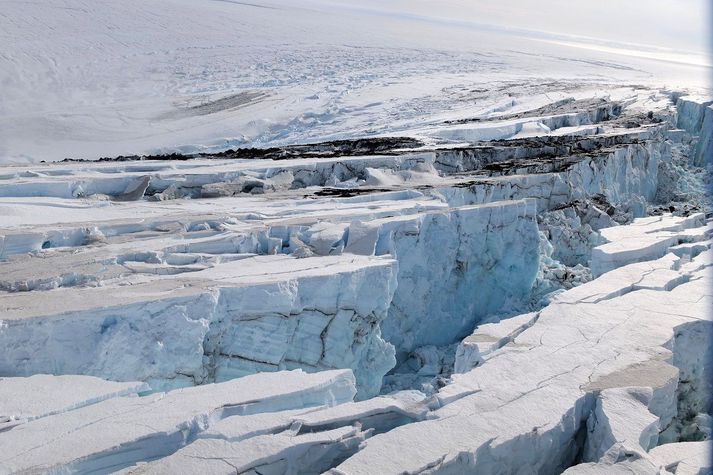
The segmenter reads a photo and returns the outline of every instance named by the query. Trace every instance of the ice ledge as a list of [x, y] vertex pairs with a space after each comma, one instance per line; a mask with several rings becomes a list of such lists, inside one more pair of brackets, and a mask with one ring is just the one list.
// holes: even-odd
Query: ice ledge
[[685, 217], [674, 216], [669, 214], [637, 219], [630, 225], [602, 229], [600, 233], [609, 243], [595, 247], [592, 251], [591, 267], [593, 276], [598, 276], [626, 264], [656, 259], [664, 256], [670, 248], [681, 244], [702, 241], [708, 239], [713, 232], [711, 225], [703, 226], [705, 219], [705, 213], [698, 213]]
[[597, 467], [584, 466], [572, 470], [599, 470], [604, 462], [609, 470], [590, 473], [616, 473], [627, 466], [605, 462], [609, 455], [616, 461], [631, 448], [645, 454], [659, 437], [672, 438], [670, 432], [685, 431], [689, 414], [703, 411], [710, 402], [710, 372], [703, 363], [709, 359], [703, 341], [712, 329], [709, 292], [711, 282], [710, 250], [696, 255], [668, 256], [650, 265], [630, 264], [625, 272], [608, 272], [584, 286], [561, 294], [534, 319], [528, 314], [501, 331], [477, 330], [471, 342], [484, 347], [481, 364], [458, 375], [436, 395], [441, 406], [425, 421], [405, 425], [364, 441], [364, 448], [331, 471], [336, 474], [367, 474], [378, 466], [380, 473], [461, 473], [467, 471], [487, 473], [515, 473], [526, 468], [528, 472], [562, 472], [576, 462], [578, 453], [587, 453]]
[[[377, 394], [384, 374], [394, 365], [394, 349], [381, 338], [380, 323], [385, 318], [395, 287], [395, 262], [389, 258], [346, 255], [296, 259], [285, 255], [255, 257], [232, 262], [186, 276], [172, 276], [133, 285], [90, 288], [65, 288], [44, 292], [40, 300], [32, 292], [8, 294], [2, 297], [3, 330], [0, 334], [0, 373], [11, 375], [27, 375], [42, 373], [94, 375], [121, 381], [139, 380], [148, 382], [156, 389], [225, 380], [259, 371], [275, 371], [300, 367], [313, 371], [335, 368], [353, 368], [364, 397]], [[29, 354], [29, 349], [42, 347], [43, 352]]]
[[17, 425], [41, 418], [63, 413], [106, 400], [140, 393], [149, 390], [149, 386], [141, 382], [112, 382], [89, 376], [75, 375], [58, 376], [38, 374], [26, 378], [18, 377], [0, 378], [0, 432], [7, 430]]
[[201, 433], [223, 419], [235, 416], [341, 404], [352, 401], [356, 391], [354, 378], [350, 370], [326, 371], [310, 375], [298, 370], [290, 372], [270, 373], [249, 376], [224, 383], [183, 389], [141, 397], [119, 397], [68, 412], [42, 418], [4, 432], [0, 432], [0, 473], [28, 472], [73, 473], [110, 473], [140, 462], [168, 456], [195, 439]]

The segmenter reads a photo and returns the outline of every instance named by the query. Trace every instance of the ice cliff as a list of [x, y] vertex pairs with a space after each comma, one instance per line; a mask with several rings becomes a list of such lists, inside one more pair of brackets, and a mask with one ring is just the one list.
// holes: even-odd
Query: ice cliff
[[371, 473], [679, 473], [711, 467], [699, 454], [711, 444], [710, 375], [706, 342], [711, 330], [710, 299], [711, 234], [704, 166], [710, 162], [711, 102], [667, 91], [622, 87], [606, 97], [586, 97], [586, 90], [527, 109], [514, 103], [483, 115], [410, 130], [416, 138], [371, 138], [259, 149], [238, 149], [215, 155], [125, 157], [113, 160], [2, 167], [0, 176], [0, 473], [321, 473], [348, 474]]

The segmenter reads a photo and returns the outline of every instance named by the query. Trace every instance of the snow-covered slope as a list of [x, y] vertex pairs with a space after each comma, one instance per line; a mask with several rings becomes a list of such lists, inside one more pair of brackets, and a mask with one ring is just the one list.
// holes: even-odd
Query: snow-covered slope
[[423, 2], [402, 6], [358, 2], [263, 0], [248, 2], [205, 0], [110, 1], [106, 0], [53, 0], [41, 3], [17, 0], [4, 2], [0, 24], [3, 52], [0, 56], [0, 163], [78, 158], [92, 158], [150, 152], [218, 150], [238, 146], [261, 146], [370, 135], [397, 135], [414, 128], [466, 116], [487, 114], [507, 107], [538, 103], [544, 99], [541, 83], [557, 86], [545, 94], [549, 100], [564, 98], [571, 85], [585, 85], [603, 96], [611, 84], [653, 84], [670, 87], [706, 87], [710, 71], [688, 53], [635, 47], [488, 25], [488, 11], [467, 10], [471, 16], [452, 21], [464, 2], [449, 0], [439, 8]]

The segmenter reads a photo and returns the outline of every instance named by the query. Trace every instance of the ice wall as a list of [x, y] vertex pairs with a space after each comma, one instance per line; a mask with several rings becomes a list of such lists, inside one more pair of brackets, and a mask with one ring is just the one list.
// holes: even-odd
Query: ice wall
[[697, 145], [695, 151], [695, 164], [701, 166], [712, 163], [713, 161], [713, 106], [706, 107]]
[[399, 264], [398, 285], [387, 318], [383, 324], [384, 337], [402, 351], [409, 351], [422, 345], [442, 345], [454, 342], [469, 332], [479, 320], [509, 304], [520, 302], [528, 296], [539, 265], [538, 245], [539, 241], [534, 200], [494, 203], [489, 205], [459, 208], [447, 213], [433, 213], [386, 223], [374, 223], [379, 226], [376, 254], [392, 254]]
[[678, 99], [676, 103], [677, 111], [677, 126], [693, 136], [697, 136], [697, 140], [690, 158], [695, 165], [702, 166], [710, 162], [713, 157], [713, 145], [711, 141], [713, 140], [713, 100], [704, 97], [694, 96], [685, 96]]
[[[193, 273], [189, 276], [118, 288], [60, 289], [48, 292], [42, 306], [34, 304], [32, 295], [19, 293], [3, 300], [3, 330], [0, 334], [1, 347], [0, 373], [10, 375], [29, 375], [37, 373], [101, 375], [112, 380], [146, 380], [156, 389], [225, 380], [260, 371], [301, 368], [312, 371], [348, 367], [358, 374], [360, 398], [378, 393], [382, 377], [394, 364], [394, 348], [381, 338], [380, 323], [386, 316], [395, 285], [393, 261], [387, 258], [347, 257], [327, 257], [302, 260], [281, 256], [234, 262], [221, 269], [225, 277], [211, 275], [212, 271]], [[287, 270], [285, 276], [264, 277], [271, 267]]]
[[540, 169], [541, 173], [530, 173], [526, 163], [522, 165], [521, 172], [475, 180], [468, 185], [440, 190], [451, 205], [473, 204], [501, 200], [531, 198], [537, 200], [537, 208], [540, 212], [554, 209], [559, 206], [566, 205], [577, 199], [584, 199], [599, 194], [604, 195], [613, 205], [623, 204], [637, 198], [641, 201], [641, 209], [637, 217], [643, 216], [643, 200], [652, 200], [656, 193], [659, 161], [670, 159], [670, 146], [664, 142], [652, 141], [623, 146], [611, 151], [598, 152], [569, 158], [565, 157], [558, 161], [540, 163], [530, 165]]
[[[383, 473], [562, 473], [572, 465], [589, 462], [567, 473], [632, 473], [627, 464], [639, 462], [646, 466], [636, 473], [663, 473], [651, 449], [657, 444], [659, 432], [682, 417], [681, 404], [694, 414], [706, 404], [705, 387], [699, 386], [706, 373], [701, 338], [712, 329], [707, 293], [710, 283], [710, 239], [701, 253], [692, 248], [682, 257], [672, 254], [650, 262], [630, 264], [556, 296], [548, 306], [537, 312], [477, 329], [459, 357], [462, 372], [436, 394], [440, 405], [426, 420], [405, 425], [367, 440], [361, 450], [331, 472], [335, 474], [367, 474], [376, 467]], [[696, 348], [699, 357], [686, 350]]]

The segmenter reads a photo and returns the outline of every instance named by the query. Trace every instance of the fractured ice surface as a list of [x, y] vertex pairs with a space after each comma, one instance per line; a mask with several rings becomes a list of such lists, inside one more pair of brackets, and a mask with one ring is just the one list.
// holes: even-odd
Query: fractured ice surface
[[[164, 203], [157, 214], [156, 204], [144, 201], [87, 207], [73, 203], [54, 216], [47, 216], [30, 229], [19, 224], [33, 213], [34, 197], [17, 207], [18, 220], [3, 232], [6, 272], [0, 284], [9, 293], [2, 297], [8, 324], [5, 370], [10, 374], [42, 372], [95, 374], [116, 379], [146, 379], [157, 387], [217, 381], [255, 372], [300, 367], [311, 370], [341, 367], [353, 368], [364, 396], [378, 393], [383, 375], [394, 366], [394, 350], [381, 336], [403, 353], [420, 345], [449, 343], [470, 331], [479, 319], [505, 305], [526, 299], [539, 265], [535, 202], [526, 200], [506, 201], [452, 207], [439, 195], [399, 190], [340, 199], [224, 197], [208, 208], [205, 201]], [[86, 343], [80, 359], [68, 347], [76, 342], [54, 337], [45, 357], [25, 359], [23, 350], [48, 327], [58, 336], [74, 325]], [[97, 217], [91, 231], [75, 222]], [[438, 288], [429, 288], [435, 271], [439, 272]], [[46, 298], [43, 304], [31, 296], [40, 290]], [[130, 352], [121, 350], [128, 339], [135, 341]], [[130, 219], [136, 213], [147, 215], [143, 220]], [[522, 252], [505, 252], [516, 245]], [[19, 255], [36, 248], [37, 254]], [[381, 324], [387, 315], [392, 324]]]
[[315, 433], [296, 434], [288, 430], [282, 433], [254, 437], [239, 443], [235, 443], [220, 439], [199, 439], [170, 456], [149, 464], [124, 472], [128, 474], [154, 474], [203, 473], [231, 475], [237, 473], [319, 473], [324, 469], [331, 467], [335, 461], [357, 450], [366, 435], [357, 428], [349, 426]]
[[[4, 449], [0, 462], [0, 472], [26, 471], [62, 473], [86, 472], [107, 473], [123, 469], [123, 473], [234, 473], [237, 466], [241, 474], [255, 468], [260, 473], [312, 473], [326, 470], [358, 450], [360, 442], [376, 433], [387, 431], [396, 426], [425, 418], [432, 403], [416, 392], [406, 392], [351, 403], [356, 391], [351, 371], [325, 371], [311, 375], [298, 371], [254, 375], [228, 382], [137, 397], [118, 397], [105, 401], [91, 401], [89, 406], [31, 421], [0, 434]], [[32, 383], [25, 379], [25, 389], [32, 389]], [[60, 381], [69, 377], [51, 377]], [[119, 384], [102, 382], [106, 386]]]
[[[453, 375], [453, 382], [437, 393], [442, 405], [429, 420], [406, 425], [367, 440], [364, 448], [335, 469], [334, 473], [366, 473], [376, 464], [388, 473], [458, 473], [468, 469], [490, 473], [515, 473], [525, 467], [534, 472], [564, 470], [576, 459], [583, 433], [593, 459], [609, 451], [614, 441], [647, 450], [655, 443], [656, 435], [674, 420], [688, 416], [681, 413], [681, 406], [688, 398], [678, 383], [678, 373], [705, 374], [705, 356], [691, 358], [702, 347], [683, 343], [700, 332], [710, 332], [710, 267], [680, 266], [678, 285], [611, 293], [595, 303], [567, 298], [569, 292], [584, 296], [596, 289], [609, 287], [609, 277], [620, 283], [623, 276], [610, 272], [583, 286], [564, 293], [540, 312], [533, 325], [530, 314], [513, 328], [526, 327], [503, 346], [494, 350], [485, 361], [466, 373]], [[618, 417], [636, 417], [636, 411], [622, 408], [622, 404], [634, 405], [641, 400], [640, 435], [630, 421], [612, 422], [611, 428], [604, 429], [605, 416], [590, 416], [599, 406], [610, 422]], [[633, 263], [628, 276], [629, 285], [636, 284], [652, 270]], [[633, 391], [634, 396], [609, 392], [621, 387], [647, 387], [651, 393]], [[710, 256], [701, 253], [690, 262], [708, 263]], [[668, 260], [669, 269], [675, 270], [681, 262], [675, 256]], [[703, 388], [690, 394], [707, 394]], [[585, 424], [589, 417], [597, 423]], [[434, 439], [434, 433], [445, 435]]]
[[107, 381], [95, 377], [75, 375], [55, 376], [39, 374], [24, 378], [4, 377], [0, 379], [0, 432], [16, 425], [29, 421], [69, 411], [109, 399], [138, 393], [150, 389], [145, 383], [129, 382], [124, 383]]
[[705, 442], [687, 442], [667, 444], [655, 448], [651, 451], [650, 455], [655, 461], [663, 466], [669, 471], [677, 475], [684, 475], [705, 473], [709, 473], [713, 467], [713, 460], [710, 453], [713, 449], [713, 443], [707, 441]]
[[[625, 88], [616, 99], [553, 91], [557, 100], [538, 97], [536, 104], [505, 103], [489, 112], [421, 129], [421, 141], [384, 138], [233, 151], [213, 156], [3, 167], [0, 176], [0, 375], [13, 384], [0, 427], [0, 473], [19, 471], [157, 473], [463, 473], [664, 473], [705, 467], [682, 443], [710, 438], [710, 372], [706, 342], [710, 332], [711, 231], [705, 210], [653, 202], [676, 187], [672, 163], [704, 142], [706, 111], [679, 98], [677, 110], [666, 93]], [[487, 132], [505, 139], [468, 143], [454, 141]], [[34, 392], [40, 383], [48, 390], [18, 406], [18, 394]]]
[[700, 227], [704, 219], [704, 213], [699, 213], [686, 217], [664, 216], [654, 216], [637, 220], [629, 226], [613, 227], [601, 231], [602, 237], [610, 242], [597, 247], [592, 250], [592, 272], [596, 276], [625, 264], [645, 260], [651, 260], [663, 256], [672, 247], [683, 243], [701, 241], [710, 237], [712, 231], [710, 227]]
[[254, 469], [258, 473], [320, 473], [357, 451], [361, 442], [373, 434], [425, 417], [428, 408], [421, 398], [414, 398], [407, 395], [395, 395], [391, 397], [380, 397], [357, 403], [344, 403], [332, 407], [245, 416], [235, 416], [221, 420], [210, 429], [200, 434], [198, 439], [171, 456], [146, 465], [142, 465], [126, 473], [174, 473], [178, 472], [241, 473]]
[[454, 372], [459, 373], [464, 373], [484, 362], [488, 355], [496, 351], [514, 340], [520, 333], [534, 324], [539, 317], [539, 313], [534, 312], [520, 315], [491, 323], [484, 323], [478, 326], [474, 333], [468, 336], [461, 341], [456, 352]]
[[353, 376], [349, 370], [327, 371], [310, 375], [298, 370], [290, 372], [268, 373], [248, 376], [224, 383], [176, 390], [168, 393], [158, 393], [143, 397], [119, 397], [60, 414], [39, 419], [0, 433], [3, 452], [0, 456], [0, 469], [4, 472], [54, 471], [58, 473], [85, 472], [107, 473], [136, 463], [170, 455], [215, 423], [227, 417], [343, 403], [352, 400], [356, 391]]
[[376, 242], [377, 254], [388, 253], [397, 258], [399, 270], [397, 278], [398, 286], [389, 310], [389, 316], [383, 325], [384, 336], [400, 350], [408, 350], [427, 344], [441, 345], [449, 343], [464, 335], [478, 320], [502, 307], [510, 299], [521, 299], [528, 294], [537, 272], [539, 261], [537, 251], [539, 240], [536, 223], [534, 201], [520, 201], [486, 206], [464, 207], [450, 213], [432, 213], [418, 218], [395, 220], [384, 224], [380, 230], [380, 239]]
[[[585, 462], [597, 461], [603, 463], [614, 464], [634, 454], [644, 454], [658, 443], [659, 419], [648, 408], [653, 404], [652, 397], [652, 392], [650, 388], [616, 388], [614, 389], [604, 389], [597, 398], [595, 409], [587, 420], [587, 436], [582, 457]], [[677, 374], [674, 370], [672, 381], [675, 386]], [[667, 402], [673, 403], [672, 399]]]
[[713, 99], [708, 97], [694, 96], [685, 96], [679, 98], [677, 102], [678, 115], [677, 116], [677, 124], [679, 128], [684, 130], [692, 135], [697, 136], [697, 143], [691, 158], [692, 162], [698, 165], [704, 165], [713, 161]]
[[695, 151], [694, 164], [703, 165], [713, 162], [713, 105], [709, 105], [705, 110], [704, 117]]
[[[393, 365], [393, 349], [380, 337], [379, 322], [385, 318], [393, 289], [393, 260], [345, 255], [301, 260], [286, 256], [255, 257], [229, 262], [215, 269], [117, 287], [65, 288], [48, 291], [41, 303], [31, 293], [17, 292], [3, 297], [4, 330], [0, 335], [3, 344], [2, 373], [27, 375], [42, 372], [94, 374], [117, 380], [139, 379], [153, 382], [155, 387], [181, 385], [224, 380], [250, 373], [296, 367], [318, 369], [353, 367], [366, 394], [378, 392], [381, 378]], [[44, 352], [30, 356], [33, 349], [41, 345]]]

